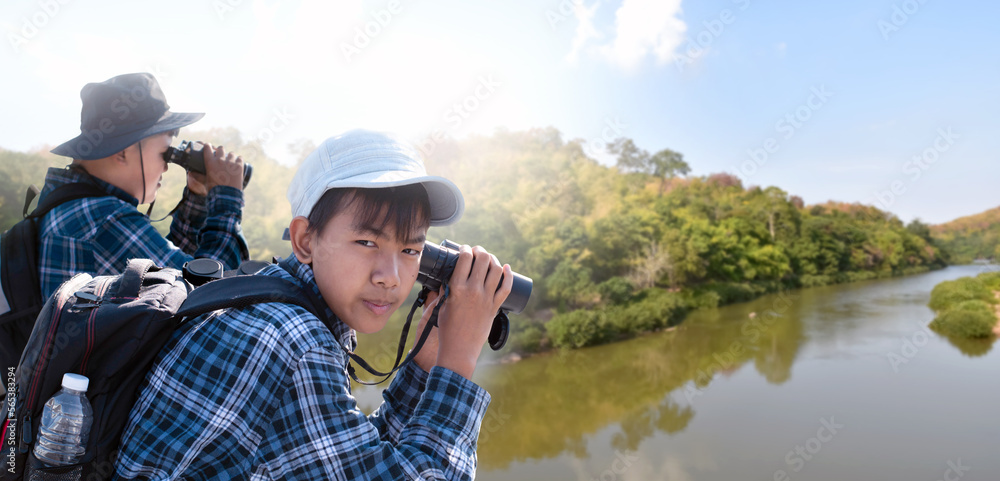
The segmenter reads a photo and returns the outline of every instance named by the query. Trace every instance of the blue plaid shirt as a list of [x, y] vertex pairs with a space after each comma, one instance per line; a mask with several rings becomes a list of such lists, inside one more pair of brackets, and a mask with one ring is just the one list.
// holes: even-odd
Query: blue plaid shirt
[[[411, 362], [403, 367], [383, 394], [384, 403], [368, 417], [361, 412], [351, 392], [347, 370], [348, 358], [340, 347], [354, 348], [355, 332], [335, 318], [334, 333], [302, 307], [269, 302], [241, 309], [220, 310], [194, 319], [175, 332], [147, 376], [124, 433], [114, 479], [239, 479], [324, 480], [473, 479], [475, 474], [477, 438], [490, 398], [486, 390], [446, 368], [433, 367], [429, 374]], [[278, 276], [301, 283], [319, 294], [311, 268], [292, 259], [296, 277], [273, 264], [257, 275]]]
[[243, 260], [249, 258], [247, 246], [240, 227], [243, 202], [242, 191], [226, 186], [215, 186], [205, 197], [185, 191], [185, 199], [174, 214], [169, 233], [166, 239], [156, 231], [148, 218], [137, 210], [138, 200], [123, 190], [75, 168], [49, 168], [41, 195], [41, 200], [60, 185], [77, 182], [93, 183], [107, 192], [108, 196], [79, 199], [57, 206], [44, 217], [39, 227], [40, 240], [39, 270], [42, 295], [45, 299], [65, 281], [80, 272], [101, 275], [117, 274], [124, 270], [130, 258], [147, 258], [162, 266], [181, 268], [185, 262], [198, 257], [209, 257], [224, 263], [228, 269], [236, 269]]

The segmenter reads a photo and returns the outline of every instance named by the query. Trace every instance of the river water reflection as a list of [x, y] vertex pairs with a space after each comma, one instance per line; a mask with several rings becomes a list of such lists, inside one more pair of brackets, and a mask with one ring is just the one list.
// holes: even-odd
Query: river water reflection
[[981, 272], [981, 267], [958, 266], [916, 276], [800, 290], [765, 297], [752, 302], [695, 312], [678, 328], [615, 344], [533, 357], [512, 365], [481, 366], [475, 377], [494, 397], [480, 437], [478, 479], [485, 480], [798, 480], [881, 480], [1000, 480], [1000, 356], [990, 342], [956, 345], [926, 329], [934, 314], [926, 307], [931, 289], [939, 282]]

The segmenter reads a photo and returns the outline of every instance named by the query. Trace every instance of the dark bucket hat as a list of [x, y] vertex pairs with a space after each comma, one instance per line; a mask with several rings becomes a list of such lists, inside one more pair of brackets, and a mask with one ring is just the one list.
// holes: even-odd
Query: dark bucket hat
[[82, 106], [81, 117], [81, 134], [50, 151], [55, 154], [82, 160], [100, 159], [117, 153], [144, 138], [188, 125], [202, 118], [205, 113], [171, 113], [164, 95], [155, 78], [146, 72], [120, 75], [99, 83], [88, 83], [81, 91]]

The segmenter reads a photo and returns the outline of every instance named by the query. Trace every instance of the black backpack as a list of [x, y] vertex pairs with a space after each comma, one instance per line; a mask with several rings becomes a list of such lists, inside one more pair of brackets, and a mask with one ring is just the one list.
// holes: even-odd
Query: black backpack
[[28, 215], [28, 206], [38, 194], [38, 189], [32, 185], [27, 191], [23, 212], [24, 218], [0, 236], [0, 295], [9, 307], [8, 311], [0, 313], [0, 368], [7, 369], [17, 365], [36, 319], [44, 303], [40, 285], [38, 262], [40, 246], [38, 231], [39, 221], [53, 208], [66, 202], [87, 197], [99, 197], [109, 195], [94, 184], [72, 183], [56, 188]]
[[[88, 274], [79, 274], [64, 283], [46, 302], [28, 341], [16, 373], [6, 371], [3, 383], [9, 392], [0, 410], [5, 423], [3, 432], [0, 481], [28, 479], [27, 466], [32, 467], [31, 479], [65, 479], [58, 476], [72, 476], [76, 479], [109, 479], [114, 473], [114, 456], [140, 386], [152, 363], [176, 328], [188, 319], [214, 310], [270, 302], [279, 302], [300, 305], [315, 314], [320, 311], [318, 298], [289, 281], [276, 277], [251, 275], [222, 278], [194, 288], [177, 269], [156, 267], [150, 260], [131, 260], [122, 275], [92, 277]], [[42, 469], [32, 452], [45, 402], [60, 389], [63, 373], [80, 373], [91, 379], [87, 395], [94, 414], [86, 453], [79, 465]]]

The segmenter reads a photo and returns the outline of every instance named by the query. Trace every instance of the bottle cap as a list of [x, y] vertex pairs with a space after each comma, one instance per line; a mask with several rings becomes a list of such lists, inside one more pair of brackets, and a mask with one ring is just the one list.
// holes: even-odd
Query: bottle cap
[[89, 380], [87, 377], [77, 374], [67, 373], [63, 375], [62, 387], [81, 392], [86, 392], [89, 386]]

